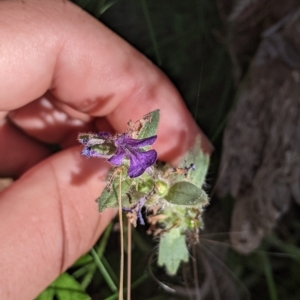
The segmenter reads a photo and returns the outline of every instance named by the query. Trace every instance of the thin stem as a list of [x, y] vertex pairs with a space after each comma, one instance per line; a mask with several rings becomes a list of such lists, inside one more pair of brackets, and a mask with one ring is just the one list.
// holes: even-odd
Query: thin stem
[[94, 260], [100, 272], [103, 276], [107, 284], [113, 293], [117, 291], [117, 288], [115, 284], [107, 271], [105, 267], [101, 261], [97, 253], [93, 247], [90, 252], [93, 257]]
[[123, 300], [123, 290], [124, 272], [124, 242], [123, 231], [124, 233], [123, 224], [122, 211], [121, 194], [122, 190], [121, 189], [121, 185], [122, 181], [121, 180], [122, 176], [122, 171], [121, 171], [119, 176], [119, 193], [118, 197], [119, 207], [119, 213], [120, 233], [120, 240], [121, 248], [120, 267], [120, 273], [119, 292], [119, 300]]
[[131, 298], [131, 274], [132, 256], [132, 226], [128, 217], [127, 228], [127, 300], [130, 300]]

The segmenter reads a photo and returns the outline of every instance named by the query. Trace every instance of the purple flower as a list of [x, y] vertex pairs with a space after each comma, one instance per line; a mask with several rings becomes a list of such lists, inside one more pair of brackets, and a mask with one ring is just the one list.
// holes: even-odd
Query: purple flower
[[143, 139], [135, 139], [131, 138], [127, 133], [118, 135], [114, 138], [114, 142], [117, 149], [116, 153], [107, 161], [116, 166], [120, 166], [125, 157], [129, 158], [130, 164], [128, 171], [129, 178], [134, 178], [139, 176], [144, 173], [147, 168], [151, 166], [156, 162], [157, 157], [157, 153], [154, 149], [147, 151], [140, 149], [153, 144], [157, 138], [157, 135]]
[[157, 135], [143, 139], [133, 139], [126, 133], [113, 136], [107, 132], [101, 132], [97, 134], [88, 133], [79, 135], [78, 140], [84, 147], [81, 153], [87, 157], [98, 157], [106, 159], [112, 164], [116, 166], [120, 166], [125, 158], [129, 159], [130, 163], [128, 171], [129, 178], [134, 178], [139, 176], [144, 173], [146, 169], [155, 163], [157, 158], [157, 153], [154, 149], [146, 151], [142, 148], [153, 144], [157, 138]]

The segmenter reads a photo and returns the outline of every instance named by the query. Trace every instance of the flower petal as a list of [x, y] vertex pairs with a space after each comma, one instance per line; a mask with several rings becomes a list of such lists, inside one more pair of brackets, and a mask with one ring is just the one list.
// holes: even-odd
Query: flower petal
[[103, 131], [105, 132], [100, 132], [96, 135], [100, 138], [102, 138], [106, 139], [111, 138], [111, 134], [108, 132], [107, 132]]
[[120, 142], [124, 143], [123, 144], [123, 145], [130, 146], [136, 148], [138, 148], [151, 145], [156, 141], [157, 137], [157, 135], [153, 136], [143, 139], [133, 139], [127, 135], [123, 135], [125, 136], [122, 136], [122, 142], [120, 137]]
[[120, 147], [118, 147], [116, 152], [109, 160], [108, 158], [108, 162], [109, 162], [114, 165], [116, 166], [120, 166], [125, 156], [125, 151]]
[[153, 165], [156, 161], [157, 157], [157, 153], [154, 149], [145, 152], [137, 151], [134, 152], [129, 155], [130, 162], [130, 166], [128, 172], [128, 174], [130, 178], [134, 178], [139, 176], [144, 173], [147, 168]]

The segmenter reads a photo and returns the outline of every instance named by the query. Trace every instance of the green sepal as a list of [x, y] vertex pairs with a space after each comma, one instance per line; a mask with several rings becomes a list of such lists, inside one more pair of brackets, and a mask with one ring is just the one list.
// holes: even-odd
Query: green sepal
[[199, 205], [204, 205], [208, 203], [208, 197], [204, 190], [193, 184], [187, 181], [180, 181], [182, 182], [177, 182], [171, 186], [169, 190], [167, 195], [164, 198], [170, 203], [178, 205], [186, 205], [190, 206]]
[[204, 153], [201, 147], [201, 139], [199, 135], [196, 139], [194, 144], [191, 149], [187, 152], [182, 161], [180, 165], [180, 167], [186, 167], [191, 165], [189, 164], [194, 164], [195, 166], [195, 170], [190, 170], [189, 175], [188, 177], [190, 182], [201, 188], [202, 188], [203, 185], [208, 171], [210, 158], [208, 154]]
[[94, 136], [96, 135], [93, 133], [79, 133], [78, 136], [78, 140], [81, 141], [86, 140], [84, 139], [89, 139]]
[[153, 111], [144, 116], [143, 121], [144, 119], [145, 123], [142, 127], [138, 135], [138, 139], [142, 139], [150, 137], [156, 135], [158, 127], [160, 115], [160, 110], [156, 110], [154, 111]]
[[172, 228], [169, 232], [165, 232], [161, 237], [159, 245], [158, 264], [160, 266], [165, 266], [166, 270], [169, 275], [175, 275], [179, 267], [181, 262], [188, 262], [189, 255], [185, 239], [185, 235], [182, 234], [179, 228]]

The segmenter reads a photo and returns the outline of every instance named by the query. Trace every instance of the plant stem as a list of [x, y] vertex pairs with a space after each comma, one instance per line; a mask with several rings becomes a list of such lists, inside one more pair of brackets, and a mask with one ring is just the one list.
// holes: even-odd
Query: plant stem
[[119, 206], [119, 214], [120, 232], [120, 242], [121, 248], [120, 267], [120, 272], [119, 291], [119, 300], [123, 300], [123, 292], [124, 264], [124, 248], [123, 225], [122, 212], [121, 193], [121, 185], [122, 181], [121, 180], [122, 175], [120, 172], [119, 183], [119, 196], [118, 194], [119, 200], [118, 198]]
[[127, 218], [128, 222], [127, 220], [127, 300], [130, 300], [131, 298], [131, 277], [132, 251], [132, 229], [131, 225], [130, 220], [131, 219]]

